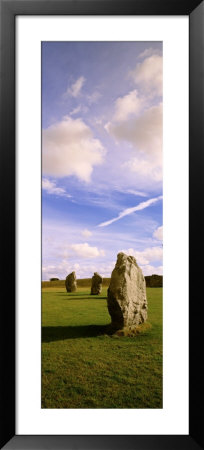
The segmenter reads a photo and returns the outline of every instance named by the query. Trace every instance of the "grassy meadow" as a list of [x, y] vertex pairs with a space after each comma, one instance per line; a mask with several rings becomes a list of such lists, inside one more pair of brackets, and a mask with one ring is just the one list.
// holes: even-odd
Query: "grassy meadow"
[[151, 325], [150, 329], [134, 337], [126, 337], [110, 336], [105, 333], [110, 320], [106, 302], [107, 286], [103, 285], [102, 293], [98, 296], [90, 295], [90, 286], [88, 281], [80, 286], [75, 293], [67, 293], [64, 287], [58, 282], [48, 282], [42, 286], [42, 408], [162, 408], [162, 288], [147, 288], [148, 306], [148, 321]]

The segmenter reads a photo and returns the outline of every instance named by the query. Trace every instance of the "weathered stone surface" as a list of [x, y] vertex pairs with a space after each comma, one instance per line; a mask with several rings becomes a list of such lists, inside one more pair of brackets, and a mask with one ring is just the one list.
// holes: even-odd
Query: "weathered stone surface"
[[92, 278], [91, 293], [91, 295], [97, 295], [101, 293], [102, 289], [102, 277], [96, 272], [95, 272]]
[[66, 278], [65, 283], [65, 285], [67, 292], [72, 292], [76, 291], [77, 288], [76, 275], [74, 271], [73, 272], [69, 274]]
[[129, 256], [121, 252], [117, 256], [117, 261], [111, 276], [110, 284], [108, 290], [108, 310], [112, 320], [112, 325], [114, 329], [120, 329], [131, 326], [136, 326], [146, 321], [147, 319], [147, 309], [146, 286], [144, 277], [141, 269], [133, 256]]

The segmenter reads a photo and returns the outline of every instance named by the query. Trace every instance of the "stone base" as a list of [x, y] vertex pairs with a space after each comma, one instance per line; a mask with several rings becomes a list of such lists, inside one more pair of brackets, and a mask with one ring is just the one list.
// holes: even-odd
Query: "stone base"
[[117, 330], [112, 327], [112, 325], [111, 324], [108, 330], [108, 334], [113, 336], [114, 337], [134, 337], [140, 334], [144, 334], [150, 331], [152, 327], [150, 323], [144, 322], [146, 323], [144, 323], [134, 326], [125, 327], [121, 329]]
[[66, 289], [68, 293], [76, 292], [77, 291], [77, 287], [72, 287], [74, 288], [68, 288]]
[[90, 295], [100, 295], [102, 290], [103, 289], [98, 289], [97, 291], [95, 290], [96, 291], [92, 290], [91, 291]]

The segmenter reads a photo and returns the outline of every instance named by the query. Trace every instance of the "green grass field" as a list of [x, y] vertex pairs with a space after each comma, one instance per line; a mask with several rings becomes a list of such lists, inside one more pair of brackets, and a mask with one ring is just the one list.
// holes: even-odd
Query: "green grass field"
[[106, 328], [110, 321], [106, 299], [107, 287], [103, 288], [101, 296], [90, 296], [90, 287], [79, 287], [76, 293], [67, 293], [64, 287], [55, 287], [42, 288], [42, 408], [162, 408], [162, 288], [147, 288], [148, 304], [148, 321], [152, 327], [145, 332], [133, 337], [112, 337], [106, 334]]

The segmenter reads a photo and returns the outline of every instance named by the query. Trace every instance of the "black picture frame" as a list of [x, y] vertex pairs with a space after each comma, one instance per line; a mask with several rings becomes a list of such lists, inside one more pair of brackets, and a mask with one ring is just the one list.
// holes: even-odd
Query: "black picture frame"
[[[204, 404], [203, 349], [204, 339], [202, 285], [203, 265], [202, 258], [203, 210], [203, 198], [204, 163], [203, 159], [204, 149], [203, 129], [204, 125], [204, 1], [195, 0], [60, 0], [0, 0], [1, 52], [1, 92], [0, 113], [1, 133], [0, 156], [1, 178], [1, 259], [3, 263], [1, 285], [1, 307], [0, 311], [1, 323], [1, 356], [1, 395], [0, 399], [1, 421], [0, 448], [11, 449], [54, 449], [107, 450], [111, 449], [144, 450], [162, 449], [169, 450], [193, 450], [204, 448]], [[25, 436], [15, 435], [15, 213], [16, 209], [15, 192], [15, 18], [19, 15], [173, 15], [189, 15], [189, 54], [190, 58], [189, 79], [190, 83], [189, 134], [189, 255], [189, 371], [189, 435], [150, 435], [74, 436]]]

